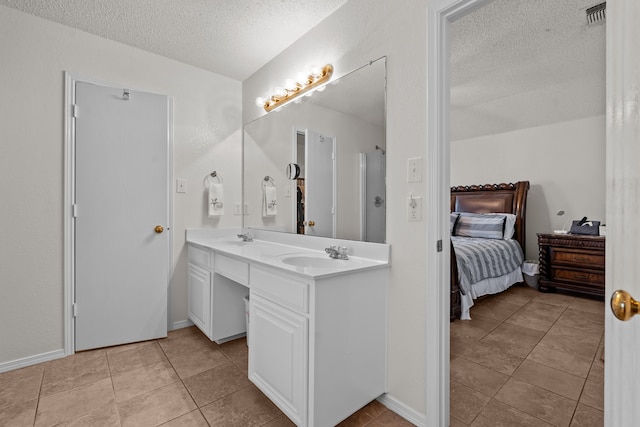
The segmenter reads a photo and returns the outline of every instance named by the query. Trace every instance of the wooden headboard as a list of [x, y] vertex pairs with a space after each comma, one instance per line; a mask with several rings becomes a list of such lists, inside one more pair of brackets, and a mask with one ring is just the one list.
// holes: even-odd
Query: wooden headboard
[[524, 252], [525, 246], [526, 205], [527, 195], [529, 187], [529, 181], [520, 181], [515, 183], [489, 184], [482, 185], [460, 186], [451, 187], [451, 203], [450, 208], [452, 212], [491, 213], [510, 213], [516, 215], [516, 219], [514, 237], [520, 244]]

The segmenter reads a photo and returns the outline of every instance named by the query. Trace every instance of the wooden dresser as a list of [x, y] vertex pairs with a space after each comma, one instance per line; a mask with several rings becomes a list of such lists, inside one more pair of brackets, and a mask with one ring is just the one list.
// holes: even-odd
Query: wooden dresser
[[604, 297], [605, 285], [605, 237], [595, 236], [585, 236], [569, 234], [538, 234], [539, 256], [540, 267], [539, 290], [545, 292], [560, 289], [592, 296]]

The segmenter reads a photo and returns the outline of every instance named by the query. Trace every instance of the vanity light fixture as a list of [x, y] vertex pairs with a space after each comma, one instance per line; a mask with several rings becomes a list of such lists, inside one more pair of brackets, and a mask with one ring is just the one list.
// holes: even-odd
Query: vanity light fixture
[[256, 99], [256, 104], [262, 107], [269, 112], [295, 99], [301, 95], [309, 92], [313, 89], [325, 83], [331, 78], [333, 71], [333, 67], [330, 63], [321, 68], [312, 68], [307, 77], [304, 77], [297, 82], [290, 79], [287, 80], [284, 87], [278, 87], [274, 89], [274, 94], [267, 99], [260, 97]]

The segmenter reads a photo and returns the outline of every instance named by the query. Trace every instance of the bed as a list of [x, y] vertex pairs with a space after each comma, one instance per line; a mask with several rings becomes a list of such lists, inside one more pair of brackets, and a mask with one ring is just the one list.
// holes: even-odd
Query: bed
[[[451, 187], [451, 283], [451, 307], [450, 316], [452, 321], [457, 318], [465, 320], [470, 319], [469, 310], [473, 304], [473, 300], [484, 295], [498, 293], [523, 280], [521, 268], [525, 245], [526, 203], [529, 186], [528, 180], [514, 183], [491, 184]], [[481, 264], [475, 265], [469, 264], [474, 259], [484, 259]], [[498, 232], [500, 217], [504, 217], [502, 232]], [[503, 233], [512, 233], [511, 238]]]

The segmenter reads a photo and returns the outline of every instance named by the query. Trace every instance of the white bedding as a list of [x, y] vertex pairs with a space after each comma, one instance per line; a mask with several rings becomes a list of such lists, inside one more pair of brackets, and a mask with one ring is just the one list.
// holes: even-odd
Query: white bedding
[[[460, 292], [461, 300], [461, 320], [471, 320], [469, 310], [474, 304], [474, 299], [484, 295], [499, 293], [507, 289], [512, 285], [523, 281], [523, 279], [521, 267], [518, 267], [510, 273], [498, 277], [485, 279], [471, 285], [465, 282], [466, 287], [472, 290], [465, 295]], [[460, 278], [461, 282], [467, 279], [464, 276]]]

